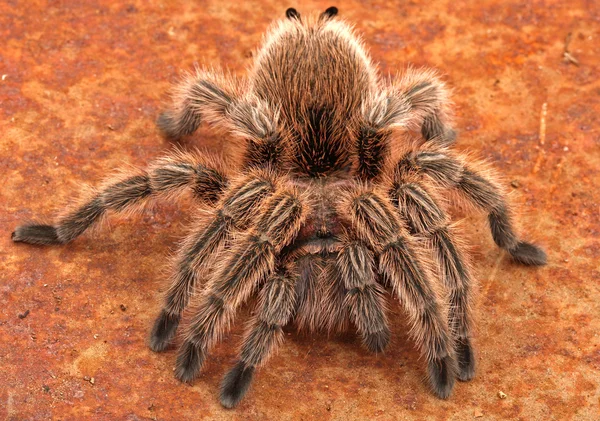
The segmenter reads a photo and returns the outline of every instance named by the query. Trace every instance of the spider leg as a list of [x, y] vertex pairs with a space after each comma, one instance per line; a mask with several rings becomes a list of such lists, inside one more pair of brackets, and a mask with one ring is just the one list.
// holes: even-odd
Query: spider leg
[[56, 244], [64, 244], [73, 240], [101, 219], [109, 211], [122, 212], [132, 210], [154, 197], [176, 195], [187, 189], [192, 189], [199, 200], [212, 204], [217, 201], [228, 182], [222, 163], [197, 154], [178, 152], [170, 156], [160, 159], [150, 165], [148, 169], [107, 184], [82, 204], [60, 217], [54, 225], [32, 223], [17, 227], [12, 234], [12, 241], [43, 245]]
[[255, 228], [246, 233], [234, 248], [229, 258], [223, 262], [211, 279], [205, 291], [200, 298], [200, 302], [188, 327], [185, 340], [178, 354], [175, 373], [176, 377], [183, 381], [190, 381], [198, 374], [210, 346], [217, 341], [232, 321], [236, 310], [252, 293], [258, 285], [273, 273], [277, 255], [283, 247], [290, 243], [297, 234], [304, 219], [303, 200], [292, 190], [282, 190], [274, 195], [267, 204]]
[[498, 246], [509, 253], [515, 261], [527, 265], [545, 265], [547, 260], [546, 254], [540, 247], [525, 241], [520, 240], [513, 227], [511, 212], [500, 187], [492, 179], [473, 169], [466, 166], [458, 159], [443, 151], [419, 151], [407, 155], [399, 161], [395, 171], [399, 174], [406, 174], [412, 172], [425, 174], [444, 187], [455, 188], [471, 203], [488, 213], [488, 218], [493, 239]]
[[319, 254], [312, 254], [308, 253], [297, 257], [295, 261], [295, 270], [299, 279], [296, 283], [297, 308], [295, 320], [299, 330], [314, 331], [320, 326], [319, 314], [319, 310], [321, 303], [320, 298], [320, 286], [319, 277], [322, 275], [325, 258]]
[[258, 209], [276, 189], [276, 182], [273, 175], [269, 171], [259, 170], [254, 170], [251, 174], [233, 185], [205, 222], [195, 226], [177, 253], [176, 266], [173, 279], [164, 299], [164, 306], [154, 324], [150, 338], [150, 348], [156, 352], [164, 350], [169, 344], [175, 333], [183, 311], [187, 305], [199, 278], [201, 269], [206, 267], [208, 261], [231, 236], [233, 232], [239, 231], [246, 227]]
[[434, 72], [430, 70], [409, 68], [394, 86], [395, 91], [399, 97], [410, 105], [410, 111], [409, 116], [411, 120], [406, 123], [407, 126], [420, 125], [422, 135], [425, 140], [439, 145], [448, 146], [456, 142], [456, 133], [449, 125], [448, 107], [449, 99], [448, 91], [445, 85]]
[[289, 321], [293, 313], [296, 303], [295, 282], [286, 272], [280, 271], [276, 275], [271, 277], [265, 284], [261, 291], [255, 317], [252, 320], [246, 332], [241, 351], [240, 359], [224, 378], [221, 387], [221, 404], [229, 409], [236, 406], [246, 393], [250, 385], [255, 368], [265, 363], [270, 356], [282, 342], [284, 338], [282, 329]]
[[432, 388], [436, 395], [442, 398], [447, 398], [453, 388], [457, 366], [452, 340], [448, 327], [447, 319], [444, 315], [444, 308], [438, 296], [426, 265], [426, 258], [419, 253], [414, 241], [407, 234], [390, 202], [375, 192], [359, 188], [348, 196], [344, 207], [349, 210], [351, 223], [360, 239], [364, 241], [379, 254], [378, 270], [392, 287], [408, 314], [412, 327], [410, 333], [420, 347], [421, 353], [427, 358], [429, 379]]
[[475, 361], [470, 339], [472, 326], [471, 307], [471, 288], [472, 280], [469, 268], [465, 261], [462, 251], [454, 239], [448, 218], [442, 209], [428, 191], [420, 184], [412, 180], [395, 179], [391, 194], [393, 203], [397, 203], [398, 209], [403, 219], [408, 225], [412, 233], [427, 238], [432, 244], [437, 264], [440, 269], [443, 282], [449, 293], [449, 323], [455, 342], [455, 348], [459, 365], [458, 378], [464, 381], [472, 379], [475, 371]]
[[444, 85], [435, 75], [432, 71], [420, 70], [409, 68], [399, 80], [377, 94], [363, 104], [361, 112], [361, 117], [357, 135], [356, 150], [358, 159], [357, 176], [363, 180], [376, 180], [381, 174], [387, 159], [390, 155], [390, 137], [394, 128], [420, 128], [424, 139], [437, 145], [449, 145], [455, 142], [456, 134], [448, 125], [447, 107], [448, 97], [447, 91]]
[[[325, 328], [328, 333], [347, 331], [349, 321], [351, 317], [349, 306], [347, 300], [347, 291], [344, 280], [338, 269], [337, 261], [338, 257], [338, 252], [329, 252], [323, 260], [324, 267], [319, 276], [318, 281], [321, 287], [313, 293], [317, 294], [314, 298], [319, 304], [319, 308], [314, 308], [312, 311], [320, 315], [321, 319], [317, 325]], [[296, 320], [302, 316], [300, 307], [297, 312]]]
[[170, 110], [164, 112], [158, 117], [157, 125], [167, 139], [177, 140], [183, 136], [191, 134], [198, 128], [203, 117], [213, 121], [223, 117], [227, 110], [240, 95], [238, 84], [235, 79], [225, 76], [222, 72], [197, 69], [195, 74], [187, 74], [184, 79], [175, 89], [173, 93], [173, 102]]
[[346, 306], [349, 310], [350, 317], [357, 328], [362, 337], [363, 344], [372, 352], [382, 352], [388, 344], [390, 337], [390, 333], [385, 312], [385, 291], [376, 279], [374, 256], [365, 243], [357, 240], [353, 241], [346, 240], [335, 263], [337, 274], [341, 280], [334, 280], [344, 285]]
[[216, 71], [199, 70], [193, 75], [188, 75], [176, 89], [173, 101], [172, 109], [161, 114], [157, 124], [167, 139], [176, 140], [195, 131], [203, 118], [209, 123], [222, 127], [248, 142], [245, 149], [244, 163], [246, 167], [267, 166], [276, 167], [280, 164], [284, 149], [278, 125], [279, 113], [275, 111], [264, 101], [250, 93], [245, 94], [240, 83], [233, 78]]

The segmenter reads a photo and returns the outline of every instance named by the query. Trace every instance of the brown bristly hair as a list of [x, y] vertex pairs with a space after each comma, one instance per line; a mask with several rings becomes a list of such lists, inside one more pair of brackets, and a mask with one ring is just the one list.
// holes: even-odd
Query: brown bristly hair
[[494, 242], [520, 264], [543, 265], [546, 261], [544, 250], [519, 238], [514, 223], [516, 218], [499, 179], [488, 165], [453, 149], [457, 134], [452, 128], [450, 92], [437, 72], [409, 67], [391, 80], [381, 79], [360, 38], [348, 23], [336, 17], [338, 8], [331, 7], [321, 14], [302, 16], [293, 8], [269, 29], [245, 79], [214, 68], [202, 67], [186, 75], [172, 94], [172, 103], [156, 122], [165, 137], [175, 141], [196, 131], [202, 123], [209, 124], [230, 140], [231, 161], [198, 152], [176, 151], [151, 163], [146, 169], [130, 171], [111, 179], [61, 214], [54, 224], [31, 223], [17, 227], [11, 238], [16, 242], [39, 244], [65, 244], [95, 225], [109, 213], [133, 212], [154, 199], [174, 200], [187, 191], [200, 207], [173, 259], [173, 275], [150, 335], [150, 346], [155, 352], [166, 350], [174, 339], [185, 309], [191, 314], [177, 356], [175, 376], [188, 383], [198, 375], [210, 350], [233, 323], [237, 309], [251, 297], [258, 297], [255, 313], [248, 322], [236, 364], [223, 379], [220, 402], [228, 408], [237, 405], [249, 389], [256, 367], [263, 366], [283, 341], [282, 327], [295, 321], [299, 329], [336, 331], [354, 325], [366, 350], [381, 353], [390, 342], [390, 325], [395, 322], [388, 314], [390, 295], [397, 297], [410, 324], [410, 333], [427, 365], [428, 383], [437, 397], [448, 398], [456, 380], [471, 380], [475, 371], [472, 305], [474, 282], [466, 245], [448, 211], [448, 205], [459, 201], [487, 214]]

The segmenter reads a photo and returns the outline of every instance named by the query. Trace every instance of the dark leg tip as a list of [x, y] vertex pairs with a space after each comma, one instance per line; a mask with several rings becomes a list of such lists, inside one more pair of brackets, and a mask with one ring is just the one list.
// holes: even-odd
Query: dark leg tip
[[186, 341], [180, 348], [176, 363], [175, 374], [176, 378], [183, 382], [189, 383], [196, 378], [202, 366], [205, 357], [203, 350], [191, 342]]
[[530, 266], [541, 266], [547, 264], [547, 257], [545, 252], [539, 247], [533, 244], [522, 241], [518, 243], [516, 247], [510, 250], [509, 251], [514, 260], [522, 264]]
[[374, 333], [368, 334], [363, 336], [363, 341], [369, 351], [376, 353], [380, 353], [384, 351], [388, 344], [390, 339], [390, 332], [386, 328], [386, 330]]
[[180, 321], [180, 315], [170, 315], [163, 309], [155, 322], [150, 337], [150, 347], [153, 351], [158, 352], [164, 351], [169, 345], [175, 334]]
[[456, 143], [457, 136], [457, 132], [452, 129], [450, 129], [445, 132], [443, 136], [444, 138], [444, 145], [448, 146], [452, 145]]
[[247, 366], [240, 360], [226, 375], [223, 380], [221, 386], [220, 400], [222, 405], [227, 408], [232, 408], [238, 404], [247, 392], [250, 386], [255, 368], [251, 366]]
[[335, 17], [338, 13], [338, 8], [334, 6], [327, 8], [322, 14], [321, 16], [325, 18], [331, 18]]
[[458, 361], [458, 371], [457, 376], [459, 380], [464, 381], [469, 381], [474, 377], [475, 373], [475, 359], [473, 350], [470, 341], [467, 337], [466, 339], [460, 339], [457, 341], [456, 350]]
[[[425, 141], [430, 141], [436, 144], [446, 147], [453, 145], [456, 141], [457, 135], [456, 131], [446, 126], [442, 123], [437, 115], [433, 114], [427, 117], [426, 117], [421, 128], [421, 133]], [[425, 84], [420, 86], [430, 86], [430, 84]]]
[[286, 11], [286, 17], [289, 19], [300, 19], [300, 15], [298, 11], [296, 9], [292, 8], [288, 8]]
[[174, 129], [175, 123], [172, 117], [166, 112], [162, 112], [159, 116], [156, 123], [163, 136], [168, 140], [173, 141], [178, 140], [181, 136], [179, 132]]
[[442, 399], [447, 399], [451, 393], [455, 382], [456, 362], [451, 357], [447, 356], [446, 357], [429, 362], [428, 368], [430, 383], [435, 395]]
[[46, 245], [59, 244], [64, 244], [59, 238], [56, 228], [50, 225], [34, 224], [29, 225], [24, 225], [17, 227], [11, 235], [11, 239], [15, 242], [22, 242], [30, 244]]

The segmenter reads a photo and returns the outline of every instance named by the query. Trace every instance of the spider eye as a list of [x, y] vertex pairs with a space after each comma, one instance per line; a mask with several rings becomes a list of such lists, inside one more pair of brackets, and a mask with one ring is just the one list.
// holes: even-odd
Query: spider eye
[[324, 18], [329, 19], [335, 17], [338, 13], [338, 8], [333, 6], [327, 9], [321, 14], [321, 18]]
[[289, 19], [295, 19], [299, 20], [300, 19], [300, 15], [298, 11], [296, 9], [292, 8], [288, 8], [286, 11], [286, 17]]

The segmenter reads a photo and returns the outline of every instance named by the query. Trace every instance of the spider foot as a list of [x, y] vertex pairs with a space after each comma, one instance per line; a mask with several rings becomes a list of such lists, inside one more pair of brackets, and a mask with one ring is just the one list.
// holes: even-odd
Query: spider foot
[[376, 353], [380, 353], [384, 351], [388, 344], [390, 339], [390, 332], [387, 328], [386, 330], [368, 334], [364, 336], [363, 341], [369, 351]]
[[176, 124], [172, 116], [168, 112], [164, 112], [159, 115], [156, 123], [159, 129], [163, 135], [166, 139], [171, 141], [176, 140], [181, 137], [179, 132], [176, 127]]
[[48, 245], [55, 244], [60, 244], [64, 243], [59, 238], [56, 228], [50, 225], [36, 224], [32, 224], [28, 225], [24, 225], [17, 227], [11, 235], [11, 239], [15, 242], [22, 242], [32, 244]]
[[150, 337], [150, 347], [153, 351], [158, 352], [164, 351], [169, 345], [176, 332], [180, 319], [180, 315], [172, 315], [163, 310], [162, 310], [155, 322]]
[[533, 244], [527, 242], [521, 241], [516, 246], [516, 247], [509, 251], [514, 260], [522, 264], [530, 266], [541, 266], [547, 264], [547, 258], [546, 254], [543, 249]]
[[180, 381], [188, 383], [196, 378], [204, 362], [205, 354], [203, 349], [191, 342], [187, 341], [181, 346], [176, 362], [175, 375]]
[[455, 130], [451, 129], [447, 129], [442, 133], [438, 136], [433, 139], [429, 139], [442, 147], [450, 147], [456, 143], [457, 136], [457, 132]]
[[457, 133], [456, 131], [452, 129], [448, 129], [444, 134], [444, 143], [449, 146], [455, 143], [456, 143]]
[[470, 380], [474, 377], [475, 373], [475, 359], [471, 344], [469, 338], [458, 339], [456, 346], [456, 350], [458, 361], [458, 371], [457, 375], [458, 379], [462, 381], [466, 381]]
[[222, 405], [227, 408], [232, 408], [239, 403], [249, 389], [253, 376], [255, 368], [252, 366], [247, 366], [240, 360], [226, 375], [223, 380], [221, 386], [220, 400]]
[[446, 357], [435, 359], [429, 362], [428, 369], [430, 383], [435, 395], [442, 399], [448, 398], [451, 393], [455, 382], [456, 362], [452, 357], [446, 355]]

